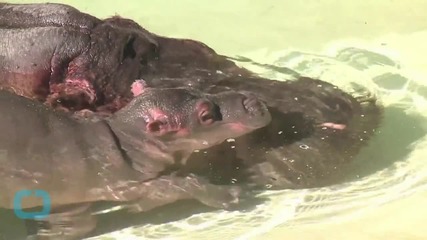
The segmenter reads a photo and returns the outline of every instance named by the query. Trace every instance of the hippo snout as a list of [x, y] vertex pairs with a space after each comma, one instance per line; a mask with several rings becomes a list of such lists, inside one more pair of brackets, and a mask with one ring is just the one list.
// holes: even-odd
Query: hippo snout
[[264, 126], [271, 122], [271, 115], [265, 103], [263, 102], [251, 92], [240, 92], [242, 95], [242, 103], [243, 107], [248, 115], [247, 119], [250, 126], [256, 127], [256, 128]]
[[262, 116], [266, 114], [269, 114], [267, 108], [265, 104], [257, 98], [254, 94], [250, 93], [247, 93], [243, 95], [242, 99], [242, 103], [244, 108], [247, 112], [248, 113], [252, 115], [257, 115]]

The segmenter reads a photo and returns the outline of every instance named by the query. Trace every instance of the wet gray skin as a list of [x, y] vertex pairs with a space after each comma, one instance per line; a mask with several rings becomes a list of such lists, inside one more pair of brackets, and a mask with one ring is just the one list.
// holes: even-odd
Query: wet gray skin
[[[4, 91], [0, 91], [0, 126], [2, 134], [0, 138], [0, 179], [0, 208], [13, 208], [12, 200], [16, 191], [26, 189], [42, 189], [49, 193], [52, 203], [52, 214], [40, 221], [45, 223], [38, 231], [37, 239], [78, 239], [90, 232], [95, 226], [95, 219], [89, 212], [90, 204], [98, 201], [133, 202], [137, 207], [133, 210], [144, 211], [182, 199], [195, 199], [209, 206], [221, 208], [228, 208], [239, 203], [239, 189], [235, 187], [212, 185], [205, 179], [192, 174], [183, 176], [174, 174], [194, 150], [206, 148], [219, 143], [228, 138], [240, 136], [268, 124], [272, 118], [264, 105], [249, 93], [228, 92], [212, 95], [206, 94], [190, 89], [147, 89], [127, 106], [108, 119], [92, 122], [79, 122], [62, 112], [53, 111], [40, 103]], [[23, 209], [40, 206], [40, 199], [29, 198], [22, 202]]]
[[[0, 81], [0, 87], [24, 96], [37, 99], [49, 105], [74, 112], [82, 109], [111, 114], [126, 105], [133, 97], [131, 87], [136, 79], [144, 79], [150, 87], [165, 87], [191, 86], [205, 92], [221, 92], [226, 90], [251, 91], [268, 106], [273, 121], [268, 126], [235, 140], [233, 149], [225, 143], [208, 150], [207, 154], [192, 155], [202, 174], [213, 169], [210, 180], [220, 184], [239, 183], [246, 186], [252, 185], [256, 188], [278, 189], [318, 187], [339, 183], [348, 174], [343, 171], [372, 137], [382, 122], [382, 106], [376, 102], [376, 98], [365, 93], [357, 98], [326, 82], [301, 76], [295, 81], [279, 81], [263, 78], [237, 65], [227, 57], [221, 55], [205, 44], [194, 40], [171, 38], [154, 34], [126, 16], [100, 19], [63, 4], [4, 4], [0, 5]], [[269, 70], [300, 75], [287, 68], [254, 62], [249, 59], [239, 58]]]
[[157, 77], [183, 77], [175, 80], [178, 86], [185, 86], [187, 82], [196, 82], [196, 78], [208, 78], [213, 81], [225, 77], [216, 71], [229, 71], [248, 75], [248, 71], [241, 69], [225, 57], [219, 55], [202, 43], [191, 40], [162, 37], [149, 32], [130, 19], [115, 17], [100, 19], [82, 12], [71, 6], [53, 3], [35, 4], [16, 4], [0, 3], [0, 64], [0, 87], [26, 97], [39, 100], [53, 107], [75, 110], [88, 109], [99, 111], [116, 111], [128, 103], [134, 97], [129, 90], [132, 83], [137, 79], [146, 79], [152, 87], [168, 86], [169, 81], [163, 81]]
[[[126, 143], [134, 146], [135, 142], [141, 142], [135, 128], [144, 129], [148, 135], [155, 137], [159, 146], [153, 149], [166, 149], [170, 152], [179, 153], [182, 165], [188, 157], [195, 149], [204, 149], [220, 143], [227, 139], [243, 135], [265, 126], [271, 121], [271, 117], [265, 105], [256, 98], [253, 94], [248, 92], [240, 93], [232, 91], [228, 91], [215, 94], [207, 94], [187, 88], [171, 88], [159, 89], [149, 88], [107, 121], [117, 136], [126, 140], [121, 142], [122, 147], [126, 149]], [[133, 149], [137, 155], [141, 148], [146, 152], [152, 152], [151, 146], [152, 142], [151, 138], [148, 142], [144, 142]], [[142, 167], [147, 161], [140, 162], [136, 160], [133, 167], [145, 171], [151, 167]], [[176, 163], [174, 158], [159, 157], [172, 163]], [[133, 151], [129, 149], [126, 153], [132, 158]], [[164, 155], [156, 152], [153, 157]]]

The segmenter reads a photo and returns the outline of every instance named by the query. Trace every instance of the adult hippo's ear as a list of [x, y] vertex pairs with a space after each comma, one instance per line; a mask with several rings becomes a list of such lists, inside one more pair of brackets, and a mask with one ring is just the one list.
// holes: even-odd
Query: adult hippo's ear
[[158, 53], [158, 43], [144, 35], [139, 34], [132, 34], [127, 37], [126, 42], [123, 47], [120, 62], [123, 63], [128, 59], [134, 60], [138, 60], [141, 65], [147, 65], [149, 61], [157, 57]]
[[127, 58], [133, 59], [137, 56], [136, 51], [134, 45], [136, 36], [129, 36], [127, 40], [125, 45], [124, 46], [121, 58], [121, 62], [122, 62]]

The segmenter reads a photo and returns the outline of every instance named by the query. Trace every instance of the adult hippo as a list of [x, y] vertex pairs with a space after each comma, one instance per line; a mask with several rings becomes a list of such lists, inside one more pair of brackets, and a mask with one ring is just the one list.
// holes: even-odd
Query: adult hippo
[[[79, 239], [95, 227], [95, 221], [89, 210], [91, 203], [101, 201], [109, 201], [121, 203], [133, 203], [138, 211], [145, 211], [183, 199], [195, 199], [209, 206], [227, 209], [239, 203], [240, 191], [238, 187], [213, 185], [203, 178], [192, 174], [178, 176], [177, 171], [194, 150], [207, 148], [220, 143], [228, 138], [243, 135], [268, 124], [271, 117], [264, 104], [249, 93], [241, 93], [230, 91], [217, 94], [205, 94], [195, 90], [186, 88], [146, 89], [125, 107], [115, 113], [111, 118], [94, 121], [76, 121], [63, 111], [55, 111], [38, 102], [4, 91], [0, 91], [0, 128], [2, 133], [0, 137], [0, 208], [15, 208], [14, 197], [17, 191], [42, 189], [50, 195], [52, 211], [50, 215], [38, 221], [42, 222], [36, 239]], [[42, 204], [36, 199], [29, 198], [22, 202], [20, 208], [25, 209], [38, 207]]]
[[[147, 84], [153, 87], [172, 87], [188, 85], [205, 92], [219, 92], [227, 90], [241, 90], [252, 91], [267, 104], [273, 119], [269, 125], [241, 139], [237, 139], [233, 148], [226, 143], [194, 155], [189, 171], [212, 172], [212, 181], [228, 184], [232, 180], [250, 181], [255, 187], [282, 188], [299, 188], [321, 186], [337, 182], [344, 173], [341, 167], [351, 161], [365, 142], [370, 138], [381, 121], [381, 107], [377, 105], [374, 98], [357, 99], [328, 83], [308, 78], [301, 78], [297, 81], [283, 82], [260, 78], [221, 55], [202, 43], [193, 40], [169, 38], [151, 33], [133, 21], [115, 16], [102, 20], [81, 12], [71, 6], [60, 4], [0, 4], [0, 33], [3, 37], [0, 41], [0, 87], [58, 108], [74, 111], [87, 110], [110, 114], [125, 106], [145, 83], [135, 79], [144, 79]], [[229, 157], [225, 164], [217, 161], [219, 154]], [[200, 157], [214, 161], [213, 165], [203, 165], [206, 161], [197, 161]]]
[[[61, 106], [71, 110], [90, 109], [96, 111], [114, 112], [124, 106], [133, 96], [129, 89], [136, 79], [143, 79], [153, 87], [183, 86], [189, 84], [195, 84], [201, 79], [207, 83], [197, 86], [202, 89], [215, 83], [229, 74], [235, 75], [239, 74], [250, 75], [248, 71], [239, 68], [225, 57], [218, 55], [204, 44], [194, 41], [161, 37], [147, 31], [131, 20], [118, 17], [114, 17], [102, 20], [81, 12], [70, 6], [59, 4], [12, 4], [0, 3], [0, 76], [0, 87], [13, 91], [17, 94], [42, 101], [54, 106]], [[166, 79], [173, 78], [173, 82]]]

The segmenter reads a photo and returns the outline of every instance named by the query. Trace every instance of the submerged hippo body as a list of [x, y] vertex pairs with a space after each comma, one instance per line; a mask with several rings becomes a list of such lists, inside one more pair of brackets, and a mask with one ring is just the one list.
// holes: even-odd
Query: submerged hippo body
[[[52, 203], [53, 214], [43, 221], [49, 222], [49, 229], [38, 233], [64, 237], [48, 239], [73, 239], [92, 230], [94, 221], [87, 211], [89, 203], [100, 201], [127, 202], [139, 202], [137, 211], [144, 211], [182, 199], [196, 199], [209, 206], [225, 208], [238, 203], [238, 188], [212, 185], [202, 178], [191, 174], [178, 176], [175, 172], [195, 149], [203, 149], [219, 143], [230, 137], [236, 137], [264, 126], [270, 121], [270, 116], [264, 105], [251, 95], [234, 92], [224, 92], [220, 94], [208, 95], [189, 89], [180, 88], [176, 89], [147, 89], [111, 118], [94, 122], [76, 121], [63, 112], [56, 112], [37, 102], [0, 90], [0, 124], [2, 132], [0, 139], [0, 148], [2, 152], [0, 172], [0, 208], [13, 208], [13, 197], [17, 191], [25, 189], [42, 189], [49, 193]], [[39, 206], [39, 201], [24, 201], [21, 206], [25, 209]], [[74, 224], [70, 231], [63, 225], [63, 221]], [[161, 97], [165, 94], [171, 97], [166, 100]]]
[[[382, 109], [373, 97], [367, 96], [355, 98], [348, 94], [343, 92], [333, 85], [322, 81], [304, 78], [294, 82], [279, 83], [289, 85], [280, 93], [273, 91], [265, 95], [270, 89], [280, 88], [277, 82], [267, 80], [262, 84], [252, 83], [252, 87], [247, 89], [254, 92], [257, 97], [268, 103], [268, 107], [272, 117], [270, 124], [253, 132], [209, 149], [195, 153], [189, 160], [191, 172], [208, 173], [213, 182], [217, 184], [238, 184], [259, 189], [285, 189], [289, 188], [298, 189], [303, 188], [322, 187], [344, 181], [350, 170], [348, 166], [357, 155], [360, 149], [367, 144], [369, 139], [373, 137], [382, 120]], [[239, 81], [233, 80], [223, 86], [219, 84], [211, 88], [210, 92], [221, 92], [239, 85]], [[206, 166], [199, 158], [203, 158], [210, 162]], [[282, 94], [289, 98], [281, 98]]]
[[[358, 99], [323, 81], [307, 78], [286, 82], [263, 79], [242, 68], [202, 43], [192, 40], [168, 38], [151, 33], [130, 19], [115, 17], [102, 20], [81, 12], [70, 6], [59, 4], [0, 4], [0, 32], [7, 37], [0, 40], [0, 86], [16, 93], [45, 102], [49, 105], [75, 111], [86, 109], [99, 112], [114, 112], [126, 105], [139, 91], [135, 79], [143, 79], [151, 87], [174, 87], [188, 85], [205, 92], [220, 92], [228, 90], [244, 90], [254, 92], [268, 107], [272, 116], [271, 124], [239, 139], [234, 143], [224, 143], [211, 149], [191, 155], [189, 170], [212, 175], [212, 181], [228, 184], [231, 180], [238, 179], [243, 183], [253, 184], [257, 187], [298, 188], [322, 186], [338, 182], [335, 176], [343, 174], [341, 167], [351, 161], [363, 145], [371, 137], [381, 121], [381, 107], [377, 105], [374, 98]], [[206, 165], [200, 158], [210, 160], [212, 164]], [[234, 144], [233, 149], [228, 144]]]

